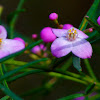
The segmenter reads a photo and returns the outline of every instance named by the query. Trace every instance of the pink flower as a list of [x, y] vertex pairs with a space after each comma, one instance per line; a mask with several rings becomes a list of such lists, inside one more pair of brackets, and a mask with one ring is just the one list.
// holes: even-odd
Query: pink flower
[[25, 45], [21, 42], [17, 40], [10, 39], [6, 39], [7, 35], [7, 32], [5, 28], [1, 25], [0, 26], [0, 59], [6, 56], [19, 51], [25, 48]]
[[52, 42], [56, 39], [56, 37], [54, 33], [53, 35], [52, 28], [50, 27], [46, 27], [42, 29], [40, 33], [40, 36], [43, 41], [47, 43]]
[[50, 21], [51, 20], [55, 20], [58, 19], [58, 14], [54, 13], [51, 13], [49, 16]]
[[32, 38], [35, 39], [37, 38], [37, 34], [32, 34]]
[[100, 26], [100, 15], [97, 20], [97, 22]]
[[63, 27], [63, 29], [67, 29], [67, 30], [71, 28], [72, 27], [74, 26], [70, 24], [64, 24]]
[[52, 29], [53, 33], [58, 37], [52, 44], [51, 47], [51, 51], [54, 56], [58, 58], [62, 57], [66, 55], [71, 52], [75, 55], [79, 57], [84, 59], [87, 58], [91, 58], [92, 54], [92, 48], [90, 43], [86, 40], [85, 39], [89, 37], [84, 33], [76, 28], [72, 27], [68, 30], [64, 29]]
[[17, 37], [12, 40], [17, 40], [21, 42], [25, 45], [25, 41], [21, 38], [19, 37]]
[[34, 47], [33, 47], [31, 51], [35, 54], [40, 55], [41, 53], [41, 49], [39, 45], [38, 45]]
[[40, 46], [41, 50], [46, 51], [47, 47], [44, 46], [44, 44], [40, 44]]

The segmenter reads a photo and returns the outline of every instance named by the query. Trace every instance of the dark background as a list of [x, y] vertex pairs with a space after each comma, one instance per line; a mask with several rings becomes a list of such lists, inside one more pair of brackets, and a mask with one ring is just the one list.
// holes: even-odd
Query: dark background
[[[23, 6], [26, 10], [26, 12], [21, 13], [17, 22], [16, 25], [15, 29], [19, 32], [31, 38], [31, 34], [35, 33], [39, 34], [42, 28], [49, 26], [51, 27], [55, 27], [55, 26], [52, 21], [50, 21], [48, 17], [50, 13], [54, 12], [58, 13], [59, 17], [59, 22], [63, 24], [69, 23], [78, 28], [81, 21], [92, 4], [93, 2], [93, 0], [26, 0], [25, 4]], [[51, 93], [44, 98], [40, 97], [40, 100], [55, 100], [64, 96], [66, 96], [70, 94], [78, 92], [85, 89], [87, 87], [85, 86], [80, 84], [72, 81], [66, 80], [60, 80], [59, 84], [53, 89]], [[11, 90], [18, 94], [19, 94], [33, 88], [40, 86], [42, 81], [41, 80], [45, 77], [41, 75], [30, 75], [23, 78], [17, 80], [12, 83], [9, 83]], [[19, 0], [0, 0], [0, 5], [4, 6], [4, 12], [3, 10], [2, 20], [6, 23], [7, 20], [6, 19], [8, 14], [15, 10], [18, 4]], [[98, 68], [99, 66], [97, 62], [93, 62], [93, 61], [97, 61], [95, 54], [93, 54], [93, 56], [91, 60], [90, 60], [92, 63], [92, 65], [98, 65], [97, 67], [93, 66], [93, 69], [97, 76], [99, 77], [99, 70]], [[72, 66], [70, 69], [72, 72], [75, 71], [77, 72]], [[25, 100], [29, 100], [31, 97], [25, 97]], [[85, 68], [82, 69], [85, 71]], [[33, 100], [32, 98], [31, 100]]]

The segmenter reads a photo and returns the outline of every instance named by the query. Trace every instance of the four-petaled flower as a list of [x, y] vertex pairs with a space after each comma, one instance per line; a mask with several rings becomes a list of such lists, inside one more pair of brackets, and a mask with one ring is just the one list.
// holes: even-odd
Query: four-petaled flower
[[6, 39], [7, 35], [7, 32], [5, 28], [1, 25], [0, 26], [0, 59], [8, 55], [16, 52], [21, 50], [25, 48], [25, 45], [21, 42], [17, 40], [10, 39]]
[[88, 38], [88, 37], [87, 35], [78, 29], [73, 27], [72, 26], [69, 30], [63, 29], [52, 29], [52, 31], [58, 38], [54, 40], [51, 46], [51, 51], [54, 56], [58, 58], [62, 57], [66, 55], [71, 52], [75, 55], [83, 59], [90, 58], [91, 58], [92, 54], [92, 48], [90, 43], [86, 40], [84, 40]]

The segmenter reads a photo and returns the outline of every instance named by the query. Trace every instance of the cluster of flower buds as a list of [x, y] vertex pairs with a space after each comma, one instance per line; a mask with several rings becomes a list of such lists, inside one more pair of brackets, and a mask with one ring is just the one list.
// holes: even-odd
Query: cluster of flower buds
[[31, 49], [32, 53], [33, 53], [41, 57], [47, 57], [46, 49], [47, 51], [47, 48], [43, 45], [45, 44], [41, 44], [39, 45], [38, 45], [34, 47]]

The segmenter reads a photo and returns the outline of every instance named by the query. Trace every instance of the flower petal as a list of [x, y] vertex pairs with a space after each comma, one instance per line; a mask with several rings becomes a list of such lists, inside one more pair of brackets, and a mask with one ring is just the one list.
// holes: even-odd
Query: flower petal
[[67, 32], [67, 30], [65, 29], [56, 29], [52, 28], [52, 32], [58, 37], [61, 37], [66, 36]]
[[0, 52], [0, 59], [4, 57], [9, 55], [10, 54], [9, 51], [7, 51], [3, 49], [1, 49]]
[[7, 36], [7, 32], [5, 28], [1, 25], [0, 26], [0, 38], [5, 39]]
[[6, 39], [3, 41], [2, 48], [10, 52], [10, 54], [17, 52], [25, 48], [25, 45], [21, 42], [17, 40], [7, 39]]
[[74, 54], [79, 57], [83, 59], [90, 58], [91, 58], [92, 54], [92, 49], [91, 45], [87, 40], [78, 38], [77, 40], [76, 38], [76, 42], [75, 40], [72, 45], [73, 45], [72, 52]]
[[78, 33], [78, 37], [84, 39], [82, 38], [87, 39], [88, 37], [88, 35], [87, 35], [83, 32], [80, 30], [76, 28], [74, 28]]
[[66, 55], [71, 52], [72, 48], [72, 42], [70, 42], [66, 39], [68, 38], [60, 37], [62, 38], [58, 38], [55, 40], [54, 41], [51, 46], [51, 51], [54, 56], [58, 58], [62, 57]]

